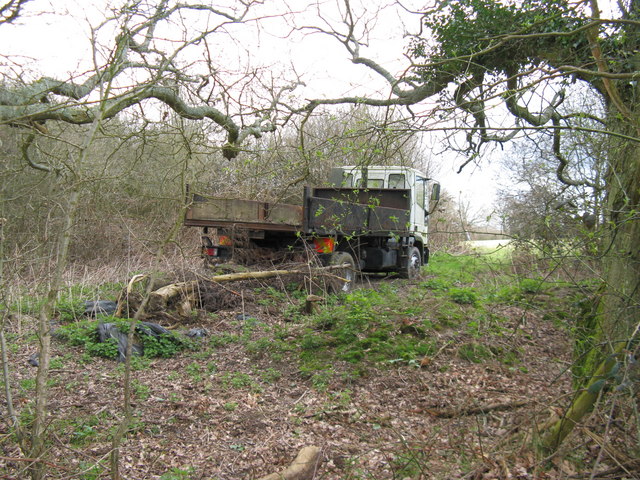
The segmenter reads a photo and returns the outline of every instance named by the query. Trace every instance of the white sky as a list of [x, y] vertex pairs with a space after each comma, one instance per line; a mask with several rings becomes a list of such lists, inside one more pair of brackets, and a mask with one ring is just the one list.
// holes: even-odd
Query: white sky
[[[64, 79], [92, 69], [90, 27], [104, 18], [105, 0], [36, 0], [27, 4], [27, 12], [16, 25], [3, 25], [0, 29], [0, 43], [4, 54], [10, 54], [19, 66], [16, 70], [24, 69]], [[236, 38], [236, 44], [227, 49], [232, 57], [237, 58], [238, 46], [251, 45], [251, 50], [265, 64], [284, 69], [293, 63], [297, 73], [303, 75], [307, 87], [301, 91], [304, 98], [330, 97], [378, 92], [388, 93], [388, 85], [365, 67], [352, 64], [344, 47], [321, 34], [303, 35], [296, 34], [287, 41], [262, 31], [250, 38]], [[433, 157], [441, 166], [438, 177], [444, 188], [454, 196], [478, 205], [478, 211], [491, 212], [495, 193], [495, 181], [498, 171], [496, 164], [490, 165], [486, 162], [480, 167], [468, 165], [461, 175], [455, 173], [464, 159], [453, 159], [449, 154]], [[362, 55], [371, 57], [393, 73], [401, 71], [408, 65], [402, 55], [405, 44], [404, 26], [395, 10], [387, 9], [371, 30], [369, 48], [363, 48]], [[385, 4], [384, 0], [364, 0], [365, 5]], [[38, 15], [31, 13], [35, 8], [51, 13]], [[415, 19], [411, 18], [408, 27], [415, 31]], [[283, 33], [288, 31], [280, 21], [280, 27]], [[296, 7], [301, 4], [297, 0], [290, 3]], [[314, 16], [313, 9], [306, 14]]]

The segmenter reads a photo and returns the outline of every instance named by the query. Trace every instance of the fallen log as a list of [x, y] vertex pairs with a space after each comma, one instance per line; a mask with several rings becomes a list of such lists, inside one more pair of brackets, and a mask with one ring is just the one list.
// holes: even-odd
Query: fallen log
[[297, 456], [289, 466], [282, 473], [272, 473], [259, 479], [260, 480], [310, 480], [314, 478], [320, 463], [321, 448], [313, 446], [309, 446], [301, 449]]
[[486, 413], [492, 411], [504, 411], [528, 405], [531, 402], [527, 400], [521, 400], [508, 403], [497, 403], [484, 405], [480, 406], [457, 409], [433, 409], [429, 408], [423, 410], [428, 413], [439, 418], [454, 418], [464, 416], [474, 415]]
[[[302, 268], [291, 270], [274, 270], [268, 271], [246, 272], [219, 275], [209, 278], [210, 281], [219, 283], [246, 280], [271, 278], [273, 277], [298, 274], [319, 273], [350, 267], [348, 263], [343, 265], [333, 265], [324, 267], [306, 268]], [[334, 275], [330, 275], [345, 282], [349, 280]]]
[[[167, 285], [156, 290], [150, 294], [149, 303], [149, 311], [157, 311], [163, 309], [171, 302], [178, 297], [176, 303], [181, 315], [187, 315], [192, 305], [196, 303], [197, 281], [186, 281]], [[299, 268], [291, 270], [273, 270], [224, 274], [206, 278], [206, 280], [215, 283], [224, 283], [247, 280], [264, 279], [289, 275], [311, 274], [329, 276], [343, 282], [349, 281], [329, 272], [350, 266], [347, 264], [322, 267], [306, 268]], [[133, 284], [146, 278], [146, 275], [137, 275], [132, 278], [126, 290], [126, 295], [130, 294]], [[118, 300], [119, 306], [117, 316], [122, 313], [123, 295]]]
[[187, 313], [191, 311], [191, 305], [195, 300], [195, 290], [198, 283], [194, 281], [187, 282], [181, 282], [167, 285], [156, 290], [151, 293], [149, 299], [149, 311], [156, 311], [163, 308], [174, 298], [179, 297], [180, 299], [178, 306], [180, 310]]

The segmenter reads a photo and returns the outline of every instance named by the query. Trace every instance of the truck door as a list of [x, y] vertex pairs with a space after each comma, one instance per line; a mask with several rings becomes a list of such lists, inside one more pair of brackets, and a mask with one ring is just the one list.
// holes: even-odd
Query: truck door
[[426, 200], [427, 184], [427, 178], [416, 175], [415, 180], [414, 192], [415, 198], [414, 207], [415, 205], [415, 212], [412, 212], [413, 216], [413, 221], [417, 227], [417, 230], [421, 232], [426, 232], [426, 225], [427, 221], [426, 217], [428, 208]]

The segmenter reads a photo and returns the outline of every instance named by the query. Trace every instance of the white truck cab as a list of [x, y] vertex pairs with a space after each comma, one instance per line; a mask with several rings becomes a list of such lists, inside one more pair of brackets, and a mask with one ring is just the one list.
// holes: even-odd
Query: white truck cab
[[344, 166], [331, 169], [330, 182], [333, 186], [345, 188], [399, 189], [405, 189], [410, 190], [410, 202], [411, 209], [409, 230], [421, 236], [427, 237], [428, 229], [428, 215], [435, 204], [439, 199], [440, 185], [430, 179], [422, 172], [414, 168], [398, 166], [371, 166], [367, 167], [355, 166]]

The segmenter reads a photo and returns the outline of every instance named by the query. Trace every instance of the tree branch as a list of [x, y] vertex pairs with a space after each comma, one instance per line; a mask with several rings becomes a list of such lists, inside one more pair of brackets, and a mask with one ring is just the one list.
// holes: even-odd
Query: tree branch
[[7, 23], [11, 23], [19, 17], [22, 9], [29, 0], [8, 0], [7, 3], [0, 5], [0, 24]]
[[52, 167], [38, 163], [32, 160], [31, 156], [29, 154], [29, 148], [35, 139], [36, 133], [30, 132], [27, 137], [22, 144], [20, 148], [23, 158], [27, 163], [31, 167], [37, 170], [43, 171], [49, 173], [53, 171]]

